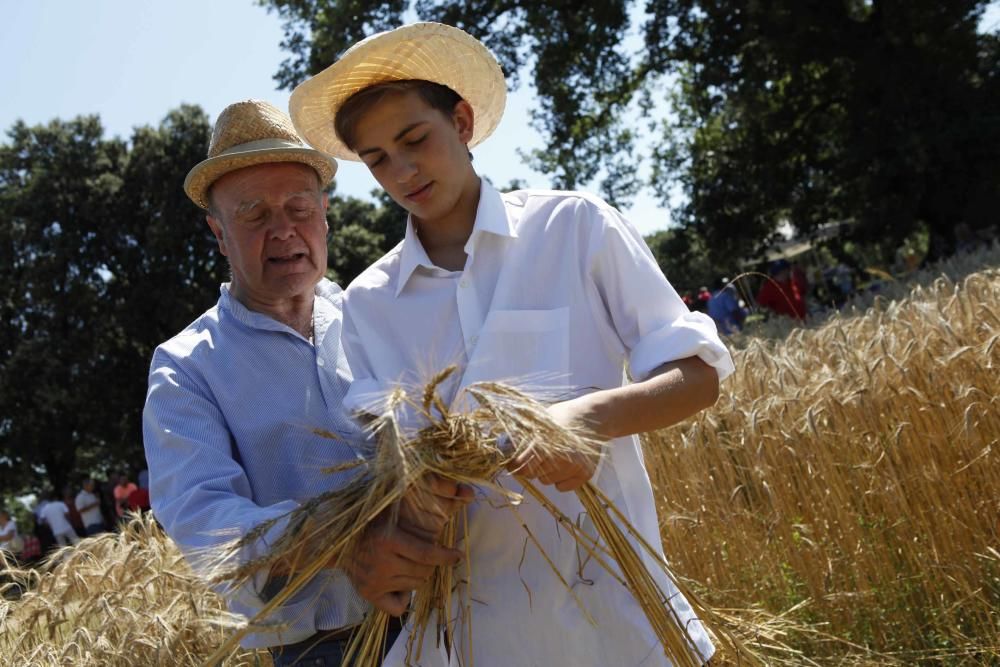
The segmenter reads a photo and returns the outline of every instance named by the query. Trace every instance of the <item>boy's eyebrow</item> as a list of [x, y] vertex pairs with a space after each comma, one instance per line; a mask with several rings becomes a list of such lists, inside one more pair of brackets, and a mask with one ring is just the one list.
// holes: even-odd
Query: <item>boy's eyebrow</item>
[[[418, 121], [405, 127], [392, 138], [394, 142], [399, 140], [409, 132], [419, 126], [427, 123], [427, 121]], [[362, 156], [379, 151], [379, 148], [368, 148], [357, 152], [359, 157]]]

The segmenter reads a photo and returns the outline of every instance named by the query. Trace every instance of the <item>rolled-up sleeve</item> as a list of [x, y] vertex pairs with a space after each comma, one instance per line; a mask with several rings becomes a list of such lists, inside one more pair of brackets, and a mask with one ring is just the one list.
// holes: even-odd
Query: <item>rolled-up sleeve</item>
[[587, 267], [598, 292], [628, 353], [629, 371], [634, 380], [640, 381], [664, 363], [694, 356], [716, 369], [721, 381], [735, 371], [731, 355], [721, 340], [713, 320], [705, 314], [689, 311], [661, 270], [641, 235], [614, 208], [587, 203], [588, 211], [594, 224], [589, 246]]

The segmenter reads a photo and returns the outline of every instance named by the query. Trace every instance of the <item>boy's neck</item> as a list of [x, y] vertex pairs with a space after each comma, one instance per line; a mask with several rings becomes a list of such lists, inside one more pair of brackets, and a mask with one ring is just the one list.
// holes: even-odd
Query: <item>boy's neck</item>
[[467, 256], [464, 249], [473, 231], [480, 198], [480, 180], [478, 174], [463, 191], [454, 207], [446, 215], [432, 221], [412, 218], [417, 235], [429, 258], [436, 266], [452, 271], [459, 271], [464, 269]]

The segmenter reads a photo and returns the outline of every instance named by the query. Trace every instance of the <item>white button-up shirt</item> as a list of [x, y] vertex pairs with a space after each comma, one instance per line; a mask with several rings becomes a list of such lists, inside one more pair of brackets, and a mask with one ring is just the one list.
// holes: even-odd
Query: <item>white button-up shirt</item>
[[[348, 409], [372, 409], [395, 382], [419, 384], [444, 366], [457, 363], [460, 370], [442, 398], [453, 401], [461, 388], [477, 381], [504, 379], [552, 400], [623, 385], [625, 369], [638, 381], [666, 362], [696, 355], [717, 369], [721, 380], [733, 371], [732, 360], [709, 317], [689, 312], [662, 273], [640, 235], [611, 206], [587, 194], [549, 191], [520, 191], [501, 195], [483, 180], [474, 229], [466, 245], [465, 270], [453, 273], [432, 265], [410, 222], [403, 242], [352, 282], [345, 295], [344, 347], [354, 378], [344, 404]], [[483, 491], [470, 511], [469, 532], [472, 577], [465, 592], [472, 600], [472, 639], [460, 615], [455, 634], [459, 652], [478, 667], [550, 665], [668, 665], [654, 633], [630, 593], [579, 548], [540, 505], [528, 497], [515, 512]], [[652, 546], [661, 544], [653, 493], [636, 436], [611, 440], [594, 480]], [[706, 659], [714, 649], [689, 605], [660, 572], [656, 579]], [[597, 535], [575, 494], [544, 487], [549, 498], [570, 518]], [[594, 628], [528, 537], [521, 521], [527, 526], [598, 625]], [[448, 656], [427, 637], [420, 665], [449, 665]], [[386, 665], [403, 664], [405, 635], [390, 653]], [[515, 492], [521, 489], [508, 475], [501, 482]], [[659, 572], [647, 557], [651, 572]]]

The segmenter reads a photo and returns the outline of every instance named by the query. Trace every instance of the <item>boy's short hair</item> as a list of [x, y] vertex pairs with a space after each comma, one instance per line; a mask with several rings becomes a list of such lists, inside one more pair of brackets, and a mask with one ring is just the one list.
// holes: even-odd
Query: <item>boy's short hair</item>
[[457, 103], [463, 99], [458, 93], [446, 86], [426, 80], [409, 79], [383, 82], [363, 89], [351, 96], [339, 109], [334, 120], [334, 129], [338, 136], [349, 148], [354, 149], [355, 139], [354, 132], [361, 117], [387, 95], [393, 93], [415, 92], [431, 107], [450, 117]]

